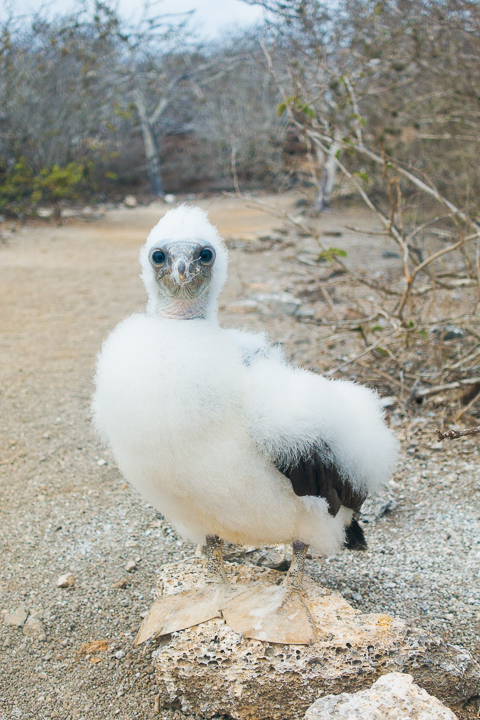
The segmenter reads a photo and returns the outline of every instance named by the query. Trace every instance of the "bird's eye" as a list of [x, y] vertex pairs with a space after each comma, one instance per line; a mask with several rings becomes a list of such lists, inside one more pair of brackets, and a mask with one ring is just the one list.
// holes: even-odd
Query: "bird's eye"
[[151, 261], [156, 265], [160, 266], [164, 264], [166, 259], [165, 257], [165, 253], [161, 250], [157, 250], [152, 253], [151, 257]]
[[212, 263], [214, 259], [214, 251], [209, 248], [204, 248], [201, 252], [199, 256], [200, 263], [203, 265], [208, 265]]

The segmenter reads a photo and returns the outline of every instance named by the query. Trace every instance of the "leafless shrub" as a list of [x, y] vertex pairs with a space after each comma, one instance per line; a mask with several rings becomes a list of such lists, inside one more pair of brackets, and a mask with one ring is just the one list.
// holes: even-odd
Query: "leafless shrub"
[[[316, 217], [286, 216], [288, 222], [317, 239], [321, 259], [327, 259], [350, 276], [352, 282], [372, 288], [376, 312], [358, 320], [363, 347], [329, 371], [332, 375], [360, 365], [362, 376], [380, 377], [405, 408], [428, 402], [451, 389], [467, 388], [460, 400], [462, 407], [448, 401], [444, 416], [458, 420], [474, 410], [480, 392], [477, 311], [480, 299], [479, 247], [480, 231], [472, 190], [478, 183], [478, 153], [475, 135], [478, 131], [477, 64], [480, 11], [478, 4], [461, 0], [374, 3], [367, 0], [348, 2], [337, 16], [314, 0], [293, 0], [289, 4], [266, 0], [260, 3], [275, 16], [263, 45], [266, 66], [274, 78], [282, 98], [277, 111], [288, 115], [290, 124], [305, 143], [315, 195], [314, 207], [318, 212], [329, 202], [336, 172], [340, 174], [380, 222], [386, 245], [397, 244], [398, 264], [388, 283], [353, 266], [338, 249], [327, 246]], [[285, 47], [291, 47], [293, 60], [285, 65]], [[426, 126], [436, 128], [430, 133], [423, 132]]]

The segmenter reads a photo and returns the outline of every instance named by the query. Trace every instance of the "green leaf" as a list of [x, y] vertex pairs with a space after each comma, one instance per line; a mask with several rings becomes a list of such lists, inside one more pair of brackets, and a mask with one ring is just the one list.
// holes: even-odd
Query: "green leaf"
[[321, 262], [332, 262], [335, 257], [346, 257], [349, 255], [345, 250], [337, 248], [331, 247], [323, 251], [318, 255], [317, 260]]
[[277, 116], [281, 116], [289, 106], [294, 110], [303, 113], [312, 118], [316, 116], [315, 110], [299, 97], [295, 95], [291, 95], [278, 105], [277, 110]]
[[370, 182], [370, 178], [369, 177], [366, 173], [362, 171], [359, 171], [352, 174], [355, 176], [357, 176], [364, 180], [366, 183]]

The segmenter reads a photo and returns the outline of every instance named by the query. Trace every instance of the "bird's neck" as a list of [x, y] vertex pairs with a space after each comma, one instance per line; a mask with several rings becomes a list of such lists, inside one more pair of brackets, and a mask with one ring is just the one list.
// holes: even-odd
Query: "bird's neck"
[[205, 319], [210, 315], [208, 305], [208, 294], [206, 293], [194, 298], [185, 294], [180, 294], [174, 298], [168, 296], [160, 295], [150, 300], [147, 308], [150, 313], [163, 318], [180, 320]]

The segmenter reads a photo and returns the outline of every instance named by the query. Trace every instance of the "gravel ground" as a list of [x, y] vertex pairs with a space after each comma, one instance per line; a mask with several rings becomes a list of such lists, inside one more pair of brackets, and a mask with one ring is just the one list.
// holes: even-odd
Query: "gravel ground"
[[[102, 340], [121, 318], [144, 306], [143, 290], [138, 277], [137, 256], [139, 246], [161, 212], [161, 207], [109, 211], [102, 221], [57, 227], [3, 227], [9, 243], [0, 248], [0, 300], [2, 311], [0, 353], [0, 479], [0, 611], [0, 720], [30, 718], [101, 719], [155, 718], [156, 686], [150, 651], [133, 649], [133, 638], [151, 602], [159, 565], [194, 554], [195, 547], [181, 542], [174, 532], [122, 481], [109, 452], [102, 448], [90, 428], [89, 413], [94, 359]], [[332, 558], [308, 560], [308, 571], [322, 583], [339, 590], [362, 612], [386, 612], [399, 616], [467, 648], [479, 659], [480, 589], [480, 480], [477, 440], [467, 439], [440, 445], [434, 439], [435, 418], [425, 411], [412, 419], [391, 412], [389, 418], [403, 444], [399, 469], [387, 492], [365, 504], [362, 516], [369, 542], [368, 552], [344, 552]], [[298, 264], [289, 243], [265, 249], [254, 236], [271, 233], [280, 223], [233, 200], [202, 201], [233, 245], [229, 284], [222, 298], [222, 323], [267, 330], [298, 363], [320, 370], [326, 362], [319, 349], [328, 343], [332, 330], [299, 322], [289, 317], [264, 317], [240, 304], [257, 293], [298, 289], [309, 282], [308, 267]], [[330, 213], [325, 219], [325, 229], [343, 227], [343, 243], [360, 262], [362, 252], [377, 252], [380, 271], [388, 277], [388, 262], [382, 260], [374, 237], [366, 249], [343, 225], [369, 225], [368, 216], [356, 210]], [[31, 618], [22, 626], [10, 625], [14, 609]], [[75, 577], [72, 586], [57, 587], [58, 577], [69, 572]], [[310, 298], [309, 307], [315, 314], [325, 307], [323, 299]], [[477, 717], [477, 704], [471, 703], [461, 718]], [[176, 711], [160, 711], [161, 718], [182, 718]]]

